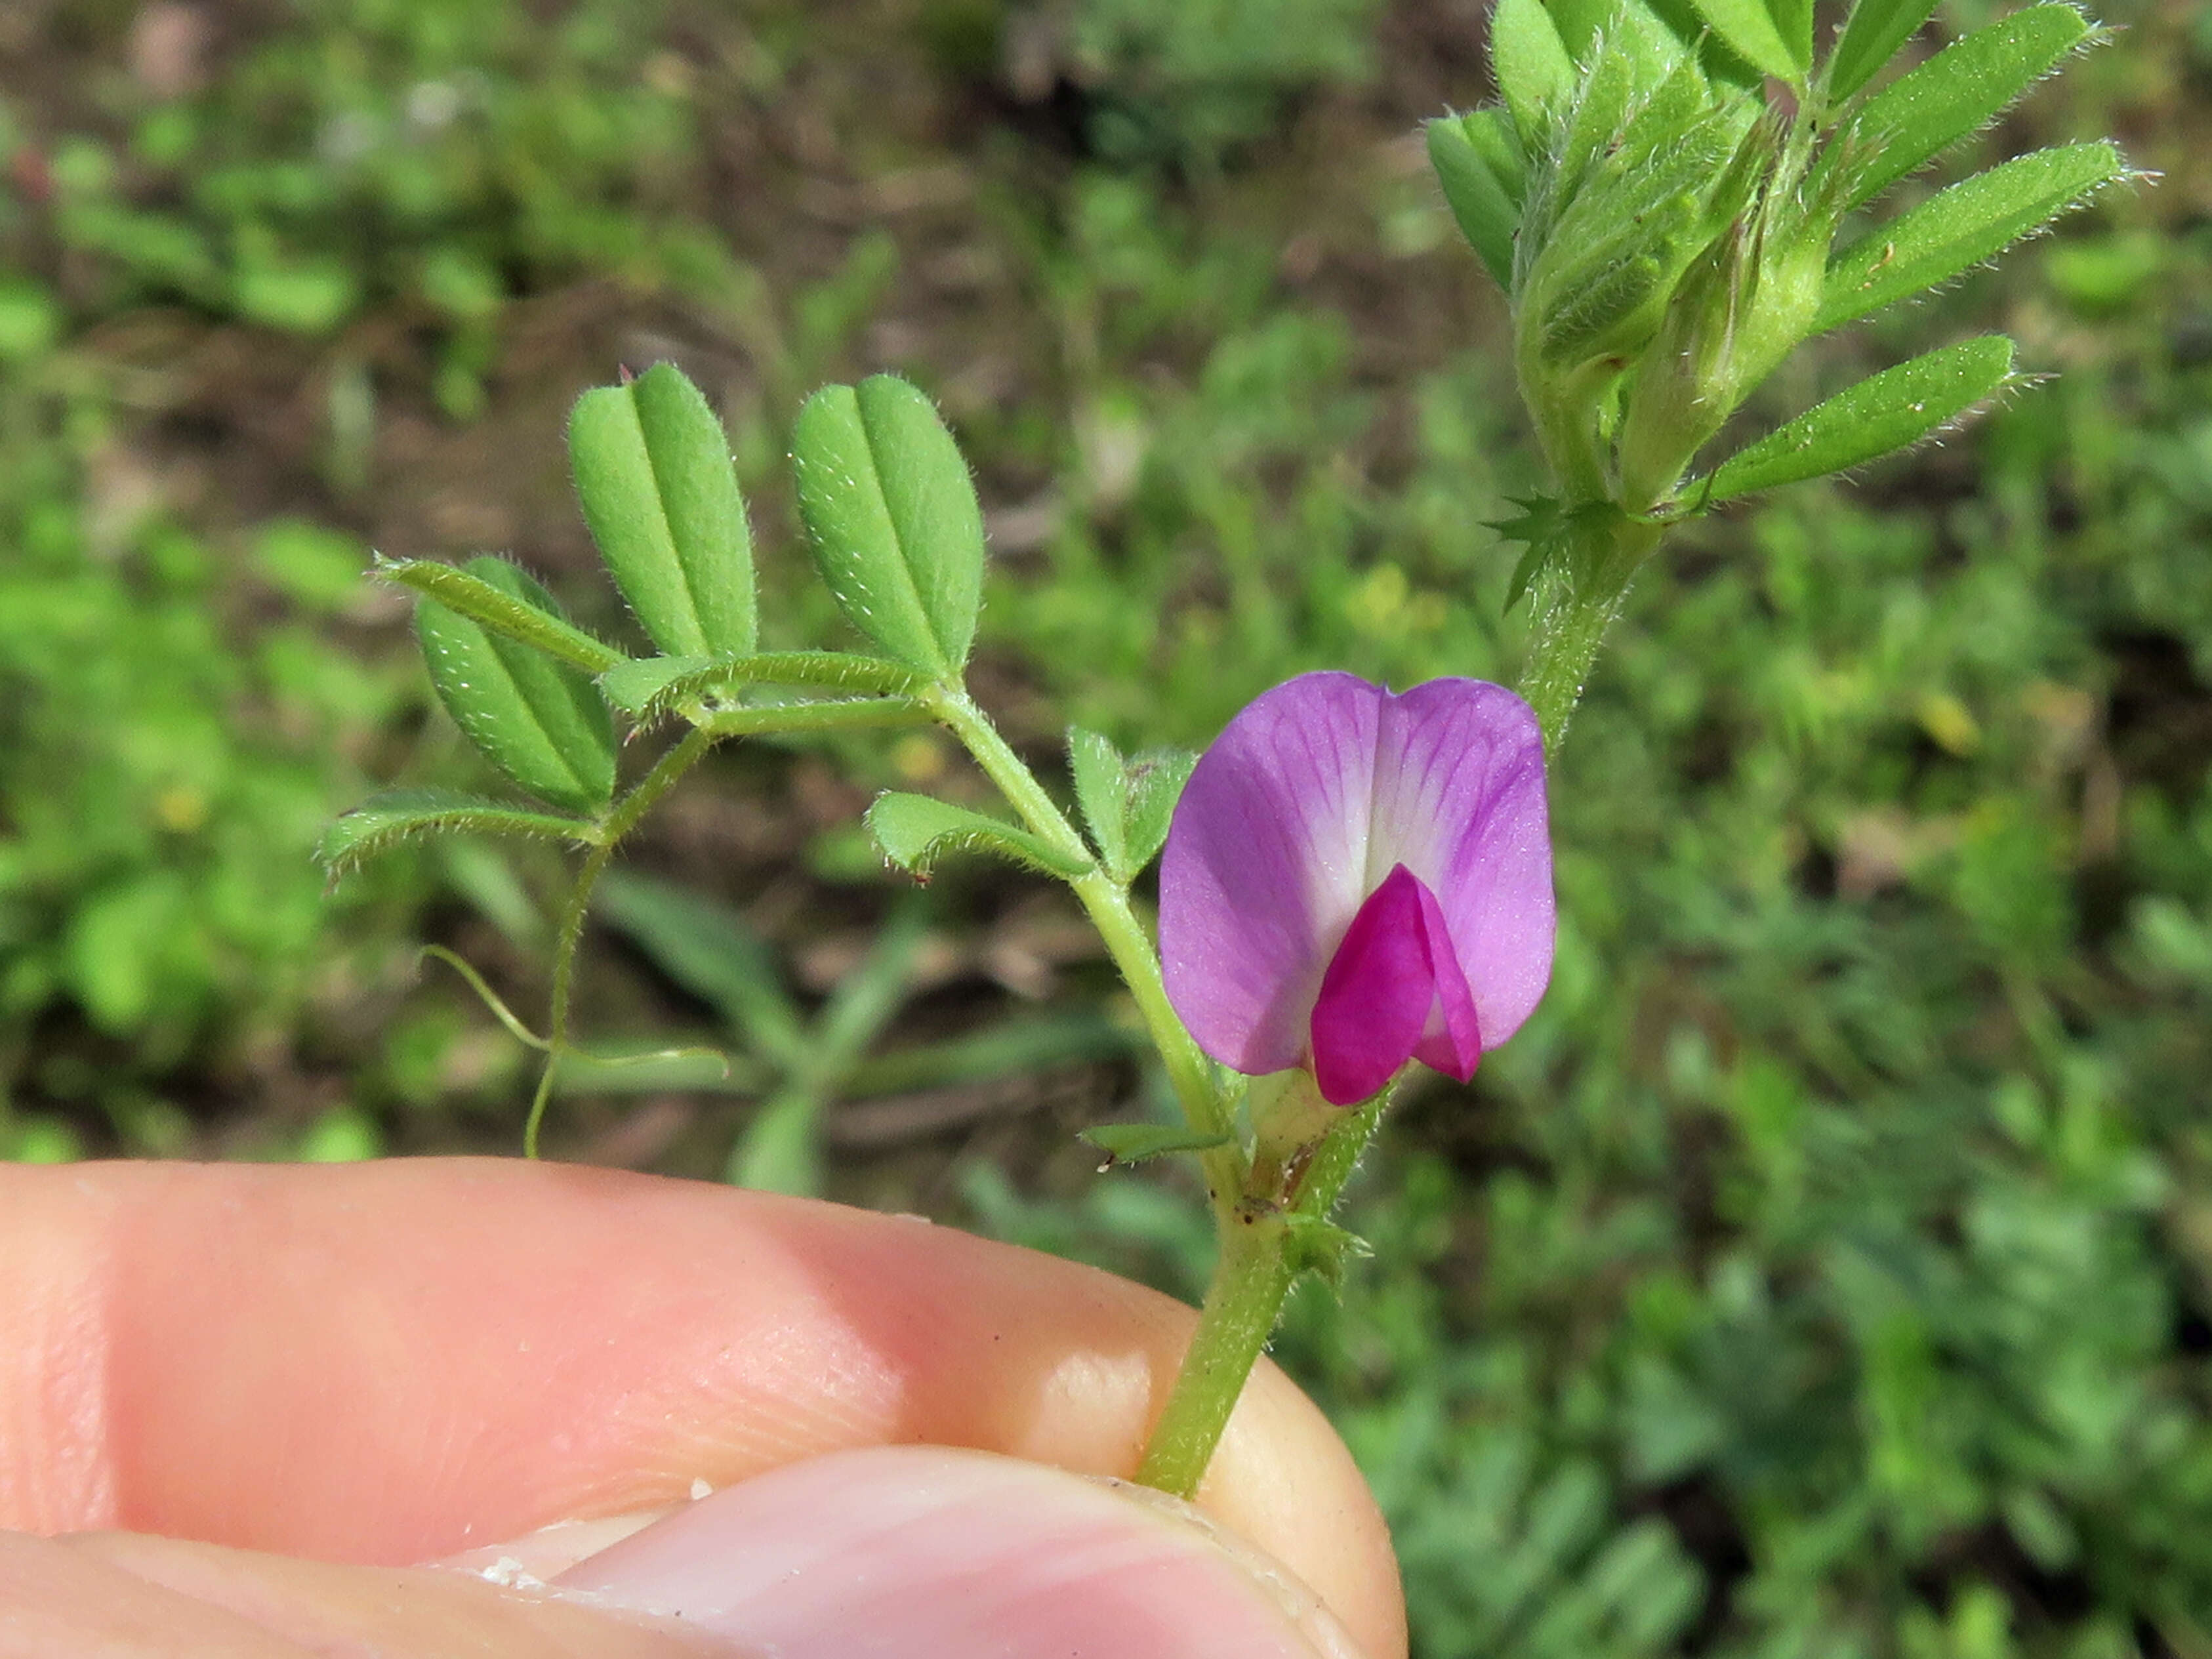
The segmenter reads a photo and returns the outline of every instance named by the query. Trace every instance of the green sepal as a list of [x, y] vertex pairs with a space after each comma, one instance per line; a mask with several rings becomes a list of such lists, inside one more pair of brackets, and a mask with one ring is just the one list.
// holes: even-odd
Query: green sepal
[[1071, 878], [1090, 872], [1091, 861], [1063, 853], [1030, 833], [1003, 821], [937, 799], [902, 792], [889, 792], [878, 798], [866, 814], [866, 825], [888, 860], [925, 882], [945, 855], [971, 852], [994, 854], [1032, 869]]
[[799, 504], [821, 575], [850, 623], [889, 654], [937, 679], [957, 678], [971, 646], [980, 599], [986, 551], [980, 509], [965, 461], [927, 395], [896, 375], [877, 375], [855, 386], [832, 386], [816, 393], [803, 408], [793, 431], [793, 461]]
[[1428, 154], [1447, 204], [1464, 236], [1501, 287], [1510, 293], [1513, 283], [1515, 235], [1521, 216], [1519, 202], [1508, 183], [1476, 142], [1473, 128], [1498, 117], [1499, 112], [1486, 111], [1466, 115], [1436, 118], [1425, 124]]
[[1574, 62], [1542, 0], [1498, 0], [1492, 15], [1489, 44], [1494, 80], [1522, 136], [1534, 143], [1544, 131], [1554, 111], [1563, 106], [1572, 93], [1577, 78]]
[[2011, 378], [2014, 344], [2003, 336], [1984, 336], [1923, 355], [1853, 385], [1743, 450], [1714, 471], [1704, 499], [1716, 502], [1855, 467], [1918, 442], [1997, 393]]
[[1107, 1155], [1100, 1172], [1117, 1165], [1131, 1164], [1170, 1154], [1206, 1152], [1230, 1143], [1233, 1137], [1226, 1132], [1202, 1132], [1181, 1127], [1138, 1123], [1116, 1123], [1091, 1126], [1079, 1132], [1079, 1138]]
[[623, 653], [541, 606], [516, 597], [476, 574], [474, 562], [467, 569], [428, 560], [393, 560], [377, 556], [370, 574], [410, 588], [506, 638], [530, 647], [596, 676], [629, 660]]
[[1078, 800], [1104, 869], [1114, 880], [1125, 886], [1152, 860], [1164, 843], [1176, 805], [1198, 758], [1188, 751], [1156, 748], [1125, 760], [1107, 738], [1079, 727], [1070, 727], [1067, 736], [1071, 769]]
[[1827, 96], [1832, 100], [1846, 100], [1867, 83], [1927, 21], [1933, 13], [1937, 0], [1860, 0], [1852, 8], [1840, 40], [1829, 58], [1826, 70]]
[[1313, 1272], [1334, 1289], [1341, 1289], [1350, 1261], [1371, 1256], [1374, 1251], [1365, 1239], [1337, 1224], [1318, 1216], [1294, 1212], [1285, 1216], [1285, 1262], [1293, 1274]]
[[1103, 735], [1079, 726], [1070, 726], [1066, 737], [1071, 773], [1077, 800], [1103, 867], [1118, 880], [1125, 879], [1117, 873], [1126, 864], [1125, 808], [1126, 779], [1121, 756], [1110, 740]]
[[1694, 0], [1698, 12], [1726, 45], [1765, 75], [1794, 84], [1802, 84], [1810, 61], [1810, 9], [1806, 8], [1802, 31], [1792, 23], [1793, 38], [1788, 38], [1763, 0]]
[[1944, 150], [1986, 125], [2089, 36], [2090, 24], [2071, 4], [2048, 3], [2028, 7], [1961, 39], [1869, 99], [1829, 152], [1825, 165], [1848, 165], [1853, 173], [1842, 204], [1846, 210], [1863, 205]]
[[599, 838], [598, 827], [591, 822], [537, 812], [492, 799], [445, 790], [414, 789], [381, 792], [338, 817], [326, 828], [317, 848], [317, 860], [334, 878], [402, 842], [439, 832], [487, 833], [589, 843]]
[[[441, 702], [475, 746], [526, 792], [570, 811], [588, 812], [604, 805], [611, 797], [616, 774], [616, 743], [610, 714], [588, 675], [514, 638], [491, 632], [472, 618], [427, 597], [417, 601], [416, 627], [427, 667]], [[466, 573], [525, 605], [557, 618], [552, 596], [519, 568], [484, 556], [471, 562]]]
[[669, 654], [742, 654], [753, 650], [757, 636], [754, 576], [747, 521], [724, 429], [696, 386], [672, 365], [661, 362], [627, 384], [588, 391], [575, 404], [568, 428], [572, 472], [580, 507], [611, 575], [648, 635]]
[[2036, 151], [1952, 185], [1856, 242], [1830, 264], [1822, 304], [1810, 331], [1820, 333], [1871, 313], [1894, 301], [1949, 280], [1988, 259], [2127, 173], [2117, 146], [2101, 141]]

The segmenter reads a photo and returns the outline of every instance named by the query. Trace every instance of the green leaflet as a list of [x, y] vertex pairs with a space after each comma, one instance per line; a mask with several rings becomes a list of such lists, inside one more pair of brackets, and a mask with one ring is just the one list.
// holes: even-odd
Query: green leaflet
[[1802, 82], [1812, 64], [1814, 13], [1812, 0], [1767, 0], [1767, 9], [1777, 33], [1798, 69], [1797, 79]]
[[925, 881], [942, 858], [955, 853], [980, 852], [1003, 857], [1030, 868], [1069, 878], [1085, 874], [1092, 866], [1088, 860], [1070, 857], [1018, 826], [933, 798], [891, 791], [879, 797], [866, 813], [866, 824], [888, 860]]
[[1762, 0], [1695, 0], [1698, 12], [1727, 45], [1762, 73], [1790, 83], [1802, 83], [1810, 62], [1810, 10], [1806, 8], [1801, 27], [1792, 8], [1788, 36]]
[[1104, 868], [1115, 882], [1126, 885], [1153, 860], [1164, 844], [1176, 805], [1198, 758], [1187, 751], [1164, 749], [1148, 750], [1125, 760], [1106, 738], [1079, 727], [1070, 727], [1067, 738], [1070, 763], [1079, 803]]
[[1547, 9], [1568, 52], [1578, 62], [1584, 61], [1595, 40], [1604, 27], [1613, 9], [1607, 0], [1547, 0]]
[[[427, 596], [417, 602], [416, 625], [426, 664], [441, 701], [477, 749], [527, 792], [547, 802], [578, 812], [593, 811], [611, 799], [616, 772], [615, 741], [609, 711], [588, 677], [575, 667], [511, 638], [489, 632], [475, 620]], [[482, 556], [470, 562], [466, 572], [511, 598], [558, 617], [550, 595], [523, 571], [495, 557]]]
[[2125, 165], [2115, 144], [2102, 141], [2033, 152], [1949, 187], [1852, 246], [1831, 263], [1823, 301], [1811, 332], [1826, 331], [1949, 279], [1984, 261], [2125, 173]]
[[1497, 112], [1487, 111], [1468, 115], [1436, 118], [1426, 123], [1428, 155], [1447, 202], [1463, 234], [1501, 287], [1510, 292], [1513, 279], [1514, 236], [1520, 220], [1520, 208], [1505, 183], [1474, 141], [1469, 127]]
[[597, 827], [590, 822], [535, 812], [498, 801], [448, 790], [394, 790], [379, 793], [331, 823], [317, 848], [317, 859], [334, 878], [405, 840], [443, 831], [492, 833], [586, 843], [597, 837]]
[[1716, 502], [1856, 466], [1919, 441], [1996, 393], [2011, 377], [2013, 342], [2002, 336], [1984, 336], [1928, 353], [1875, 375], [1837, 394], [1727, 460], [1711, 474], [1708, 499]]
[[492, 632], [534, 648], [596, 676], [629, 660], [623, 653], [539, 605], [522, 599], [468, 569], [426, 560], [386, 560], [379, 556], [371, 574], [408, 587], [483, 625]]
[[699, 390], [673, 366], [662, 362], [627, 385], [594, 389], [580, 398], [570, 417], [568, 438], [574, 484], [583, 514], [613, 578], [650, 638], [670, 654], [744, 654], [755, 647], [757, 625], [750, 535], [725, 433]]
[[1607, 12], [1601, 35], [1607, 52], [1623, 57], [1630, 66], [1633, 100], [1642, 100], [1678, 70], [1689, 56], [1685, 36], [1674, 31], [1644, 0], [1614, 0]]
[[1572, 58], [1540, 0], [1498, 0], [1492, 21], [1490, 46], [1494, 79], [1522, 133], [1533, 141], [1543, 132], [1552, 111], [1564, 106], [1575, 88], [1576, 70]]
[[935, 678], [956, 679], [972, 643], [986, 556], [980, 510], [965, 462], [927, 397], [896, 376], [878, 375], [854, 387], [835, 386], [815, 393], [801, 411], [793, 433], [793, 459], [800, 507], [821, 574], [849, 622], [890, 655]]
[[1841, 39], [1829, 59], [1826, 72], [1827, 95], [1837, 101], [1848, 98], [1869, 81], [1923, 25], [1935, 10], [1935, 0], [1862, 0], [1852, 9]]
[[1869, 98], [1822, 164], [1850, 166], [1855, 171], [1844, 205], [1856, 209], [1994, 118], [2087, 37], [2090, 25], [2070, 4], [2033, 5], [1966, 36]]

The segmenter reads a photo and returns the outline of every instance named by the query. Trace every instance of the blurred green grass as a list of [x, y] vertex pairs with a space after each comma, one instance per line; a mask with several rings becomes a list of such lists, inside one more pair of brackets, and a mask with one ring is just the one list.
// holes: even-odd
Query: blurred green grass
[[[421, 941], [453, 945], [526, 1008], [541, 992], [550, 861], [467, 845], [399, 859], [325, 896], [308, 855], [319, 822], [378, 784], [477, 781], [428, 703], [399, 605], [356, 580], [370, 546], [410, 556], [514, 550], [593, 621], [617, 629], [561, 478], [561, 415], [617, 362], [678, 357], [723, 410], [759, 522], [772, 640], [835, 643], [834, 617], [802, 574], [778, 457], [799, 394], [823, 379], [896, 367], [939, 397], [976, 464], [997, 549], [977, 689], [1025, 749], [1048, 762], [1066, 719], [1133, 744], [1202, 741], [1255, 692], [1301, 668], [1510, 676], [1522, 619], [1499, 613], [1510, 557], [1484, 526], [1533, 475], [1501, 353], [1502, 313], [1425, 178], [1413, 123], [1483, 95], [1478, 7], [1326, 0], [785, 4], [410, 0], [267, 6], [66, 1], [0, 17], [0, 1139], [18, 1158], [101, 1152], [335, 1157], [515, 1146], [521, 1056], [451, 984], [414, 978]], [[1832, 340], [1776, 390], [1774, 414], [1908, 351], [1996, 325], [2056, 378], [1935, 450], [1696, 530], [1637, 590], [1554, 782], [1564, 926], [1558, 977], [1540, 1015], [1465, 1091], [1438, 1084], [1407, 1104], [1353, 1200], [1376, 1250], [1342, 1305], [1309, 1288], [1277, 1349], [1341, 1425], [1394, 1518], [1421, 1655], [2091, 1659], [2212, 1650], [2212, 32], [2201, 9], [2135, 4], [2123, 33], [1990, 137], [1996, 148], [2112, 131], [2164, 176], [1927, 307]], [[829, 1186], [1195, 1289], [1207, 1234], [1176, 1177], [1093, 1176], [1076, 1124], [1145, 1111], [1145, 1079], [1095, 1038], [1114, 988], [1045, 889], [947, 873], [890, 1020], [889, 1093], [831, 1113]], [[913, 738], [729, 756], [641, 841], [640, 866], [738, 910], [810, 1008], [855, 974], [896, 897], [854, 827], [873, 787], [949, 780], [944, 746]], [[556, 1148], [692, 1174], [720, 1170], [742, 1109], [673, 1086], [563, 1102]], [[658, 1045], [713, 1028], [696, 981], [612, 928], [592, 948], [586, 1033]]]

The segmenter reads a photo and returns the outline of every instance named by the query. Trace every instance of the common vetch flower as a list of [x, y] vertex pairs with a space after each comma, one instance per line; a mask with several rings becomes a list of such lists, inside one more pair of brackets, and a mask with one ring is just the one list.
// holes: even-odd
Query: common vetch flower
[[1506, 688], [1468, 678], [1433, 679], [1399, 695], [1343, 672], [1311, 672], [1265, 693], [1233, 718], [1198, 763], [1175, 811], [1160, 866], [1159, 936], [1167, 994], [1201, 1048], [1226, 1066], [1252, 1076], [1306, 1066], [1329, 1103], [1343, 1106], [1372, 1097], [1411, 1058], [1462, 1081], [1528, 1017], [1549, 981], [1556, 925], [1540, 731], [1529, 706]]

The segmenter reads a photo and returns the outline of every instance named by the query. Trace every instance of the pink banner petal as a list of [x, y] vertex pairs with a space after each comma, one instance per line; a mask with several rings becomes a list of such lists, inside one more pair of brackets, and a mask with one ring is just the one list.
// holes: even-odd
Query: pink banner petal
[[1484, 1048], [1497, 1048], [1518, 1029], [1540, 1000], [1550, 976], [1557, 929], [1540, 730], [1528, 705], [1505, 688], [1469, 678], [1428, 681], [1385, 702], [1379, 714], [1369, 865], [1402, 861], [1436, 894], [1473, 997]]
[[[1395, 963], [1418, 957], [1430, 988], [1405, 1050], [1461, 1079], [1470, 1075], [1482, 1051], [1506, 1040], [1534, 1008], [1550, 977], [1555, 922], [1540, 735], [1528, 707], [1507, 689], [1462, 678], [1427, 682], [1399, 696], [1345, 673], [1314, 673], [1275, 687], [1236, 716], [1200, 762], [1178, 806], [1160, 866], [1160, 939], [1168, 994], [1201, 1047], [1222, 1063], [1252, 1075], [1285, 1068], [1329, 1050], [1344, 1059], [1340, 1088], [1365, 1076], [1397, 1041], [1361, 1037], [1346, 1012], [1380, 998], [1394, 1011], [1413, 992]], [[1377, 913], [1407, 937], [1351, 942], [1350, 933], [1401, 866], [1412, 878]], [[1326, 1042], [1318, 1036], [1324, 980], [1346, 949], [1357, 959], [1345, 970], [1361, 991], [1334, 991]]]
[[1310, 673], [1266, 692], [1236, 716], [1200, 759], [1179, 801], [1160, 865], [1158, 927], [1168, 995], [1200, 1047], [1224, 1065], [1255, 1076], [1299, 1064], [1307, 1046], [1307, 1025], [1328, 958], [1366, 894], [1365, 850], [1380, 691], [1349, 673]]

